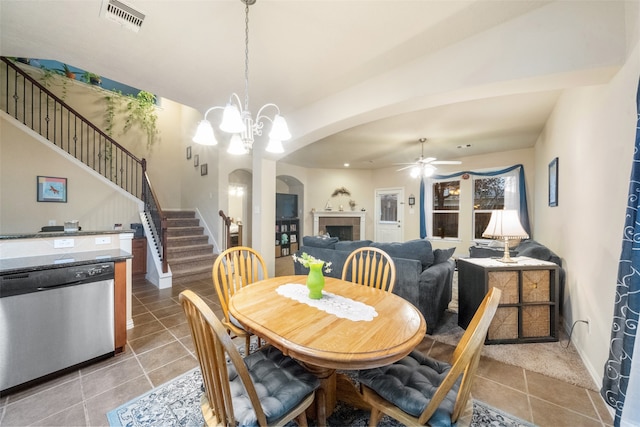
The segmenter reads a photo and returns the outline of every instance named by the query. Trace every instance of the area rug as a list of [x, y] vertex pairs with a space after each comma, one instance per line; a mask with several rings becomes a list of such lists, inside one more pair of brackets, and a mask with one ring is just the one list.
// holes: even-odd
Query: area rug
[[[125, 426], [130, 427], [181, 427], [202, 426], [204, 422], [200, 407], [200, 399], [204, 390], [199, 368], [196, 368], [130, 401], [107, 413], [108, 422], [111, 427]], [[498, 427], [532, 427], [532, 424], [478, 401], [473, 400], [473, 414], [469, 425], [475, 427], [487, 426]], [[327, 420], [328, 426], [368, 426], [369, 412], [355, 409], [343, 404], [339, 403], [335, 411]], [[404, 425], [391, 418], [384, 416], [378, 426], [391, 427], [399, 427]], [[309, 420], [309, 426], [316, 426], [313, 420]], [[287, 427], [296, 426], [292, 421]]]
[[[507, 364], [521, 367], [530, 371], [542, 374], [584, 388], [597, 391], [598, 387], [584, 365], [575, 347], [569, 342], [569, 338], [561, 325], [559, 329], [559, 341], [555, 342], [516, 344], [484, 345], [482, 355]], [[452, 301], [432, 335], [427, 336], [435, 341], [454, 346], [458, 343], [464, 331], [457, 323], [458, 318], [457, 291], [457, 272], [455, 272], [452, 287]]]

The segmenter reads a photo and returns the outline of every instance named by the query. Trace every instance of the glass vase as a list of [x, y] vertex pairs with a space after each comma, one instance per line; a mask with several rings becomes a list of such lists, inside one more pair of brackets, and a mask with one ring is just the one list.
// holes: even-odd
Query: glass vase
[[322, 269], [324, 264], [323, 262], [319, 263], [313, 263], [309, 265], [309, 272], [307, 278], [306, 285], [309, 290], [309, 299], [322, 299], [322, 291], [325, 283]]

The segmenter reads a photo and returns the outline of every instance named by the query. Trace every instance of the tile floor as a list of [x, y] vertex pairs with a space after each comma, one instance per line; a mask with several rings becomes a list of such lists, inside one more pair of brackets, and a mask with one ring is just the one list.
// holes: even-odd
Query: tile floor
[[[205, 281], [198, 281], [185, 286], [176, 285], [173, 289], [159, 290], [145, 280], [134, 280], [132, 311], [135, 327], [128, 331], [128, 346], [124, 353], [50, 381], [0, 398], [0, 426], [108, 426], [106, 412], [197, 366], [187, 325], [177, 298], [179, 293], [186, 288], [192, 289], [208, 301], [218, 316], [222, 314], [212, 283]], [[473, 397], [495, 407], [541, 426], [612, 426], [611, 416], [597, 392], [581, 388], [521, 368], [482, 358], [472, 392]], [[419, 348], [435, 357], [446, 358], [453, 348], [433, 341], [427, 337]]]

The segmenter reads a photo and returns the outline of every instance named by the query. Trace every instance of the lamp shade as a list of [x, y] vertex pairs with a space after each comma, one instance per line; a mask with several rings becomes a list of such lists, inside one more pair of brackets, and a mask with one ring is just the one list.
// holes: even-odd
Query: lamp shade
[[281, 141], [276, 139], [270, 139], [268, 144], [265, 149], [267, 152], [276, 153], [282, 153], [284, 152], [284, 148]]
[[245, 146], [242, 140], [238, 134], [234, 134], [231, 139], [229, 146], [227, 150], [228, 153], [234, 155], [243, 155], [249, 153]]
[[272, 128], [269, 134], [269, 137], [274, 140], [282, 141], [286, 141], [291, 138], [291, 134], [289, 131], [288, 126], [285, 119], [281, 115], [277, 114], [274, 118]]
[[201, 120], [198, 125], [196, 133], [192, 139], [194, 143], [202, 145], [207, 145], [212, 146], [217, 144], [217, 143], [211, 123], [207, 120]]
[[223, 116], [220, 126], [221, 130], [228, 133], [240, 133], [244, 131], [245, 127], [239, 110], [234, 104], [228, 103], [224, 109]]
[[493, 210], [489, 223], [482, 235], [482, 237], [492, 238], [525, 239], [529, 237], [527, 233], [523, 228], [519, 220], [518, 210]]

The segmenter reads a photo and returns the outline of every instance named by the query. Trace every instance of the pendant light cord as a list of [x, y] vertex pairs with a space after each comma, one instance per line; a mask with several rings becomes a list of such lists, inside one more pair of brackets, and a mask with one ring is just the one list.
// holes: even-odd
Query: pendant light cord
[[244, 110], [249, 112], [249, 0], [245, 0], [245, 103]]

